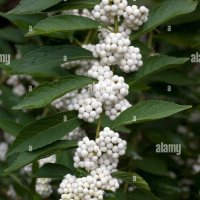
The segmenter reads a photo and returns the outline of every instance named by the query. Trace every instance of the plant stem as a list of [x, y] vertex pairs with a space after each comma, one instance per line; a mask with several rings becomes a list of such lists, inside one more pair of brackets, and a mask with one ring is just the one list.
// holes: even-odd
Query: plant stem
[[111, 68], [112, 68], [112, 71], [114, 75], [115, 68], [114, 64]]
[[152, 48], [153, 38], [153, 32], [150, 32], [148, 40], [148, 47], [151, 48]]
[[99, 136], [99, 132], [100, 132], [101, 125], [103, 114], [103, 112], [100, 116], [97, 127], [96, 132], [96, 138], [100, 137]]
[[81, 42], [79, 40], [75, 39], [74, 38], [75, 43], [80, 46], [82, 46]]
[[94, 30], [89, 30], [84, 42], [84, 44], [88, 44], [92, 35], [93, 31]]
[[[129, 183], [125, 183], [123, 191], [125, 193], [127, 193], [128, 189]], [[130, 168], [131, 158], [128, 162], [128, 172], [131, 172], [131, 166]]]
[[47, 106], [43, 111], [42, 116], [42, 117], [46, 117], [48, 113], [49, 110]]
[[127, 183], [125, 183], [123, 191], [125, 193], [127, 193], [128, 188], [129, 184]]
[[117, 33], [119, 32], [118, 20], [118, 16], [115, 16], [114, 19], [114, 32]]

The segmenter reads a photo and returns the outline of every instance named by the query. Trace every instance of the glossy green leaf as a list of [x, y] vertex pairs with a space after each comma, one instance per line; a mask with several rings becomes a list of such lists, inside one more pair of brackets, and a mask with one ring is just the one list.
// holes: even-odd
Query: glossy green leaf
[[147, 100], [149, 101], [144, 101], [139, 103], [134, 106], [131, 107], [123, 112], [114, 120], [112, 124], [112, 128], [114, 128], [118, 126], [127, 124], [138, 123], [147, 121], [156, 120], [167, 117], [187, 109], [191, 108], [191, 106], [187, 105], [179, 105], [172, 102], [165, 101], [159, 100]]
[[0, 128], [6, 132], [7, 132], [15, 136], [18, 135], [19, 131], [23, 128], [22, 127], [21, 125], [16, 123], [13, 118], [13, 120], [4, 119], [0, 119]]
[[[11, 46], [8, 42], [1, 39], [0, 40], [0, 53], [3, 54], [9, 54], [7, 53], [12, 54], [12, 50], [13, 51]], [[7, 68], [8, 70], [8, 66], [4, 66], [6, 70]], [[1, 64], [2, 65], [1, 63], [0, 63], [0, 68], [2, 68]]]
[[10, 27], [7, 27], [0, 29], [0, 38], [1, 38], [10, 42], [19, 43], [25, 43], [26, 41], [22, 33], [19, 29], [9, 26]]
[[151, 57], [147, 60], [146, 60], [144, 64], [136, 74], [134, 78], [130, 78], [129, 83], [130, 87], [131, 86], [143, 80], [148, 78], [148, 77], [153, 75], [164, 70], [169, 68], [170, 67], [174, 65], [177, 65], [182, 64], [189, 60], [189, 58], [179, 58], [163, 55], [159, 55], [161, 56], [157, 56]]
[[69, 0], [66, 2], [62, 2], [56, 5], [51, 8], [47, 9], [47, 11], [58, 11], [63, 10], [80, 9], [90, 8], [92, 9], [95, 5], [100, 3], [100, 0]]
[[18, 27], [25, 32], [26, 32], [30, 29], [29, 28], [33, 26], [37, 23], [47, 17], [43, 14], [25, 15], [18, 15], [6, 14], [2, 12], [0, 12], [0, 16], [5, 18]]
[[47, 105], [53, 101], [53, 100], [58, 98], [70, 92], [88, 85], [88, 84], [92, 84], [95, 80], [87, 77], [72, 75], [61, 78], [55, 82], [49, 83], [45, 83], [34, 89], [25, 96], [21, 103], [20, 103], [13, 108], [16, 109], [30, 109], [43, 107]]
[[187, 86], [198, 85], [198, 82], [194, 78], [192, 79], [187, 75], [183, 73], [180, 71], [170, 70], [166, 70], [168, 71], [162, 72], [151, 77], [150, 80], [151, 81], [165, 83], [178, 86]]
[[59, 66], [63, 63], [65, 58], [68, 61], [80, 60], [85, 59], [89, 59], [93, 58], [91, 52], [85, 49], [78, 46], [68, 45], [63, 45], [61, 46], [48, 46], [35, 49], [26, 54], [21, 59], [11, 62], [12, 72], [14, 74], [27, 74], [42, 77], [49, 77], [62, 76], [63, 72], [62, 73], [62, 68]]
[[4, 131], [13, 135], [14, 136], [16, 136], [23, 127], [31, 123], [34, 119], [34, 117], [29, 113], [25, 113], [25, 112], [20, 110], [18, 111], [11, 110], [11, 107], [15, 105], [20, 102], [21, 98], [14, 95], [11, 89], [7, 87], [4, 86], [0, 88], [1, 92], [0, 99], [2, 108], [0, 108], [0, 128], [4, 130]]
[[38, 160], [56, 153], [60, 151], [67, 150], [74, 148], [76, 148], [77, 145], [76, 142], [72, 141], [58, 141], [52, 144], [34, 151], [30, 152], [26, 152], [20, 153], [14, 162], [4, 171], [4, 175], [6, 175], [24, 166], [28, 165], [28, 164]]
[[170, 44], [174, 45], [181, 48], [186, 47], [193, 48], [198, 46], [199, 45], [198, 42], [200, 41], [200, 37], [198, 33], [195, 33], [187, 31], [182, 33], [181, 34], [177, 32], [165, 33], [160, 34], [154, 37], [157, 39], [165, 41]]
[[127, 195], [127, 200], [160, 200], [159, 198], [154, 195], [150, 192], [149, 192], [142, 190], [137, 189], [132, 192], [129, 192]]
[[123, 181], [132, 185], [138, 186], [137, 187], [145, 190], [150, 191], [149, 185], [148, 184], [141, 176], [136, 173], [132, 172], [126, 172], [119, 171], [112, 173], [112, 176]]
[[68, 168], [72, 171], [75, 171], [74, 164], [73, 155], [72, 157], [73, 153], [72, 151], [65, 151], [57, 153], [56, 158], [56, 163], [59, 164], [60, 164]]
[[100, 25], [101, 24], [91, 19], [84, 17], [72, 15], [59, 15], [57, 16], [53, 16], [41, 21], [33, 27], [33, 30], [26, 34], [27, 36], [40, 35], [53, 33], [60, 32], [65, 32], [81, 30], [93, 29], [97, 29]]
[[9, 155], [16, 153], [25, 151], [29, 151], [29, 150], [31, 146], [31, 150], [35, 150], [39, 148], [43, 147], [63, 138], [66, 134], [70, 132], [77, 127], [83, 122], [77, 118], [77, 114], [72, 112], [63, 112], [65, 113], [60, 113], [49, 116], [40, 120], [38, 120], [27, 126], [22, 129], [11, 147], [10, 152], [9, 150]]
[[136, 168], [140, 168], [139, 169], [152, 174], [164, 176], [168, 176], [169, 175], [166, 163], [162, 160], [158, 158], [154, 157], [144, 157], [143, 159], [139, 160], [135, 160], [133, 163], [133, 164]]
[[12, 10], [8, 13], [11, 14], [32, 14], [37, 13], [51, 7], [52, 6], [53, 6], [60, 2], [62, 0], [41, 0], [43, 1], [39, 0], [21, 0], [19, 4]]
[[68, 168], [62, 165], [58, 164], [46, 163], [48, 164], [46, 164], [37, 171], [34, 175], [34, 177], [41, 178], [51, 178], [60, 179], [62, 180], [65, 175], [68, 174], [72, 174], [72, 171]]
[[153, 8], [150, 12], [148, 19], [148, 20], [144, 25], [143, 27], [133, 34], [131, 38], [134, 39], [141, 35], [151, 31], [160, 25], [178, 16], [189, 13], [195, 10], [196, 6], [197, 6], [198, 2], [197, 0], [175, 0], [177, 1], [171, 0], [167, 0], [169, 1], [164, 1], [163, 3], [159, 4]]

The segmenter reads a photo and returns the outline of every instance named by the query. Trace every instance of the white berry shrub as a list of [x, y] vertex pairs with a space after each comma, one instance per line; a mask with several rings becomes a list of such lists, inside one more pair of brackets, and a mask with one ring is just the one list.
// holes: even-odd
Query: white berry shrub
[[161, 1], [151, 0], [62, 0], [58, 1], [20, 0], [0, 0], [0, 178], [0, 200], [137, 200], [178, 200], [199, 200], [200, 156], [199, 152], [200, 92], [200, 81], [199, 22], [200, 16], [198, 0], [165, 0]]

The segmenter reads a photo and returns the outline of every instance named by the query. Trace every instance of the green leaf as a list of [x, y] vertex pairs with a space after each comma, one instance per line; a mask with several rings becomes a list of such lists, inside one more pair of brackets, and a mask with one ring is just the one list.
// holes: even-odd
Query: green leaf
[[6, 110], [5, 109], [0, 107], [0, 120], [13, 120], [13, 116]]
[[26, 113], [20, 110], [18, 111], [9, 109], [13, 106], [20, 102], [21, 99], [17, 97], [17, 96], [13, 94], [11, 89], [7, 87], [4, 86], [0, 88], [2, 95], [0, 95], [0, 100], [2, 104], [2, 110], [0, 107], [0, 126], [4, 131], [9, 133], [13, 135], [14, 136], [16, 136], [23, 127], [31, 123], [34, 119], [34, 118], [30, 113]]
[[8, 155], [24, 151], [29, 151], [30, 146], [32, 151], [50, 144], [58, 140], [63, 139], [61, 138], [70, 132], [77, 127], [81, 125], [82, 121], [77, 118], [77, 114], [73, 112], [66, 112], [62, 113], [58, 113], [36, 121], [22, 129], [11, 147], [11, 148]]
[[179, 32], [163, 33], [155, 36], [156, 39], [162, 40], [170, 44], [177, 46], [181, 48], [186, 47], [193, 48], [198, 46], [198, 42], [200, 41], [200, 37], [198, 33], [188, 31], [186, 32], [181, 32], [181, 34], [179, 30]]
[[191, 106], [187, 105], [179, 105], [172, 102], [165, 101], [159, 100], [147, 100], [149, 101], [144, 101], [139, 103], [134, 106], [131, 107], [123, 112], [114, 120], [112, 124], [112, 128], [118, 127], [118, 126], [127, 124], [138, 123], [147, 121], [156, 120], [167, 117], [187, 109], [191, 108]]
[[[8, 42], [1, 39], [0, 40], [0, 53], [3, 54], [12, 54], [13, 52], [13, 50], [11, 46]], [[5, 70], [9, 69], [8, 68], [8, 64], [7, 67], [5, 65]], [[1, 66], [2, 64], [1, 62], [0, 67], [1, 68], [3, 67]]]
[[64, 95], [77, 89], [83, 88], [83, 87], [93, 83], [96, 80], [87, 77], [81, 76], [71, 75], [59, 79], [58, 81], [50, 83], [45, 83], [34, 89], [25, 96], [21, 103], [20, 103], [12, 109], [30, 109], [43, 107], [47, 105], [53, 101], [53, 100], [58, 98]]
[[150, 80], [151, 81], [165, 83], [180, 86], [187, 86], [198, 85], [197, 79], [196, 81], [194, 77], [192, 80], [189, 76], [184, 73], [180, 71], [170, 70], [166, 70], [168, 71], [162, 72], [151, 77]]
[[175, 0], [169, 0], [157, 5], [151, 10], [149, 15], [148, 20], [144, 25], [143, 27], [133, 34], [132, 35], [131, 39], [135, 39], [141, 35], [147, 33], [151, 31], [160, 25], [178, 16], [189, 13], [194, 11], [197, 6], [198, 2], [197, 0], [179, 0], [173, 1]]
[[193, 24], [191, 23], [195, 22], [196, 23], [200, 18], [200, 14], [199, 16], [200, 10], [200, 5], [198, 1], [198, 4], [194, 12], [184, 15], [178, 17], [169, 23], [173, 26], [176, 25], [184, 24], [189, 23]]
[[[174, 179], [161, 176], [154, 176], [154, 179], [149, 181], [153, 182], [150, 184], [154, 185], [154, 190], [157, 195], [158, 196], [162, 199], [181, 199], [182, 197], [183, 192], [181, 188], [178, 184], [176, 178], [174, 181]], [[176, 169], [180, 169], [180, 166], [179, 168]], [[163, 198], [164, 197], [166, 198]]]
[[163, 176], [167, 176], [169, 175], [166, 163], [162, 160], [158, 158], [154, 157], [145, 157], [141, 160], [134, 160], [133, 165], [139, 169], [140, 169], [146, 172], [157, 175]]
[[135, 191], [134, 189], [134, 191], [127, 194], [127, 200], [159, 200], [159, 198], [154, 195], [150, 192], [145, 191], [136, 189]]
[[57, 153], [56, 158], [56, 163], [59, 164], [60, 164], [68, 168], [72, 171], [75, 171], [74, 164], [73, 155], [72, 157], [73, 152], [69, 151], [65, 151]]
[[65, 10], [78, 9], [93, 8], [95, 5], [100, 3], [100, 0], [69, 0], [66, 2], [62, 2], [56, 5], [51, 8], [50, 8], [45, 11], [58, 11]]
[[31, 117], [27, 114], [22, 113], [24, 112], [19, 111], [11, 113], [9, 109], [9, 112], [5, 109], [0, 108], [0, 127], [3, 131], [8, 133], [14, 136], [17, 136], [20, 131], [23, 127], [24, 126], [31, 122], [34, 119], [30, 118], [28, 117]]
[[26, 41], [22, 33], [19, 29], [9, 26], [8, 27], [2, 28], [0, 30], [0, 38], [2, 38], [2, 39], [16, 43], [25, 43]]
[[92, 53], [89, 51], [85, 49], [78, 46], [70, 45], [62, 45], [60, 46], [49, 46], [38, 48], [29, 52], [22, 58], [16, 61], [11, 61], [12, 73], [15, 74], [25, 74], [42, 77], [50, 77], [61, 76], [63, 72], [60, 66], [63, 62], [64, 64], [64, 59], [67, 59], [67, 61], [72, 61], [76, 60], [89, 59], [93, 58]]
[[148, 183], [140, 176], [136, 173], [132, 172], [126, 172], [119, 171], [112, 173], [112, 176], [123, 181], [132, 185], [134, 185], [141, 189], [143, 189], [149, 191], [150, 191], [150, 189]]
[[45, 18], [47, 17], [43, 14], [26, 15], [11, 15], [11, 14], [9, 15], [2, 12], [0, 12], [0, 16], [5, 18], [15, 25], [21, 29], [25, 32], [27, 32], [29, 29], [29, 27], [34, 25]]
[[0, 0], [0, 4], [4, 4], [6, 1], [7, 0]]
[[101, 24], [91, 19], [84, 17], [72, 15], [59, 15], [57, 16], [53, 16], [41, 21], [37, 24], [34, 27], [32, 31], [26, 34], [26, 36], [40, 35], [53, 33], [60, 32], [65, 32], [81, 30], [93, 29], [97, 29], [100, 25]]
[[9, 10], [9, 14], [32, 14], [37, 13], [51, 7], [52, 6], [53, 6], [60, 2], [62, 0], [41, 0], [43, 1], [39, 0], [21, 0], [17, 6], [13, 9], [10, 12]]
[[139, 82], [153, 75], [166, 69], [167, 69], [173, 65], [177, 65], [182, 64], [189, 60], [189, 58], [178, 58], [164, 55], [161, 55], [157, 56], [151, 57], [147, 60], [146, 60], [144, 64], [136, 74], [135, 77], [130, 79], [129, 84], [131, 86], [138, 83]]
[[34, 175], [34, 177], [41, 178], [51, 178], [60, 179], [62, 180], [65, 175], [68, 174], [72, 174], [72, 171], [68, 168], [62, 165], [58, 164], [46, 163], [48, 164], [46, 164], [37, 171]]
[[77, 145], [75, 141], [58, 141], [52, 144], [34, 151], [30, 152], [24, 152], [19, 154], [19, 155], [13, 163], [4, 171], [4, 175], [6, 175], [10, 173], [31, 163], [38, 160], [56, 153], [60, 151], [67, 150], [69, 150], [73, 148], [76, 148]]
[[11, 120], [5, 119], [0, 119], [0, 128], [5, 132], [12, 134], [14, 136], [18, 135], [19, 132], [22, 128], [22, 126], [18, 124], [13, 120], [15, 119]]

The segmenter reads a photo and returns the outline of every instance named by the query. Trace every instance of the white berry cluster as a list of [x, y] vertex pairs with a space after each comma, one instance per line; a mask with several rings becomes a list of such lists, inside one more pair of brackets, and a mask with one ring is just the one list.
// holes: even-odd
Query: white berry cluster
[[10, 199], [17, 199], [17, 194], [13, 186], [11, 185], [9, 185], [9, 187], [7, 191], [6, 190], [6, 194], [9, 198]]
[[[51, 183], [51, 178], [37, 178], [36, 181], [35, 190], [42, 198], [46, 198], [50, 196], [52, 193], [53, 192], [52, 187], [50, 183]], [[41, 167], [46, 164], [49, 163], [55, 163], [56, 161], [56, 157], [57, 156], [54, 155], [50, 156], [46, 158], [41, 159], [38, 161], [39, 165], [39, 167]]]
[[124, 78], [113, 74], [109, 66], [103, 66], [98, 62], [94, 62], [94, 64], [88, 72], [88, 76], [96, 79], [100, 81], [95, 84], [87, 86], [88, 88], [83, 89], [79, 92], [75, 91], [74, 93], [70, 93], [61, 98], [54, 101], [52, 105], [58, 109], [77, 110], [79, 114], [78, 115], [79, 118], [84, 120], [88, 122], [94, 122], [94, 120], [98, 119], [103, 111], [103, 107], [107, 116], [112, 120], [113, 120], [123, 111], [127, 109], [130, 105], [125, 98], [128, 94], [129, 86], [125, 83]]
[[96, 49], [93, 52], [94, 57], [99, 58], [100, 58], [100, 63], [103, 65], [113, 66], [114, 65], [118, 65], [121, 70], [126, 73], [137, 71], [143, 64], [142, 60], [142, 56], [140, 52], [140, 49], [133, 46], [130, 46], [131, 43], [129, 39], [130, 29], [125, 29], [122, 25], [121, 27], [120, 25], [119, 30], [123, 31], [119, 33], [115, 33], [108, 31], [110, 30], [103, 29], [101, 30], [101, 34], [99, 35], [100, 43], [96, 45]]
[[92, 14], [97, 21], [103, 22], [107, 24], [113, 24], [114, 22], [114, 18], [115, 16], [119, 17], [123, 15], [125, 9], [128, 3], [127, 4], [127, 0], [112, 0], [114, 1], [106, 0], [102, 0], [100, 4], [95, 6], [93, 10], [92, 9]]
[[78, 142], [78, 147], [75, 153], [74, 158], [74, 168], [83, 168], [89, 172], [89, 176], [81, 178], [77, 178], [71, 175], [66, 175], [63, 180], [58, 191], [61, 195], [61, 200], [77, 200], [75, 199], [83, 200], [87, 200], [91, 199], [96, 200], [103, 200], [103, 197], [105, 190], [110, 190], [114, 192], [119, 188], [119, 184], [118, 180], [112, 177], [111, 173], [117, 170], [117, 166], [119, 161], [119, 157], [125, 154], [127, 144], [125, 140], [120, 139], [119, 134], [107, 127], [99, 133], [99, 137], [95, 141], [85, 137], [82, 141]]
[[51, 103], [52, 106], [59, 110], [66, 110], [66, 109], [71, 102], [72, 98], [73, 98], [77, 95], [78, 91], [75, 91], [68, 93], [62, 97], [55, 100]]
[[74, 167], [77, 168], [83, 168], [87, 170], [88, 171], [94, 170], [98, 165], [98, 160], [101, 156], [102, 153], [101, 152], [99, 147], [96, 143], [95, 141], [91, 140], [90, 141], [88, 137], [84, 137], [83, 140], [78, 143], [78, 147], [75, 153], [74, 158]]
[[[75, 74], [80, 75], [82, 75], [87, 76], [87, 72], [91, 67], [95, 61], [95, 60], [91, 59], [93, 60], [84, 60], [72, 61], [66, 62], [62, 64], [61, 63], [61, 67], [67, 69], [71, 69], [76, 68], [75, 73]], [[95, 50], [95, 45], [89, 44], [83, 44], [82, 47], [92, 52], [96, 51]]]
[[12, 144], [14, 142], [15, 138], [14, 136], [8, 133], [4, 133], [4, 139], [8, 144]]
[[[119, 68], [124, 72], [128, 73], [137, 71], [143, 64], [142, 59], [139, 48], [137, 48], [130, 46], [130, 42], [129, 37], [132, 31], [138, 30], [140, 26], [144, 24], [147, 21], [149, 12], [147, 8], [143, 6], [139, 7], [135, 5], [131, 6], [128, 6], [127, 0], [102, 0], [100, 4], [95, 6], [92, 12], [94, 18], [102, 22], [109, 24], [114, 24], [114, 16], [117, 16], [123, 18], [123, 20], [115, 19], [115, 22], [119, 24], [118, 30], [114, 30], [113, 26], [108, 29], [104, 29], [106, 28], [101, 29], [101, 33], [99, 35], [100, 42], [96, 45], [96, 49], [93, 52], [94, 57], [100, 58], [101, 64], [110, 66], [113, 65], [119, 65]], [[118, 31], [114, 33], [114, 31]]]
[[128, 5], [128, 1], [126, 0], [102, 0], [99, 5], [95, 6], [91, 13], [95, 19], [106, 24], [111, 25], [115, 22], [114, 18], [117, 17], [118, 22], [122, 16], [124, 20], [122, 24], [127, 28], [129, 28], [133, 30], [138, 30], [140, 26], [141, 26], [147, 21], [149, 12], [147, 8], [143, 6], [139, 7], [135, 5], [131, 6]]
[[[105, 110], [107, 115], [113, 120], [123, 111], [131, 105], [126, 103], [122, 106], [123, 101], [128, 94], [129, 86], [124, 82], [124, 78], [113, 74], [113, 73], [108, 66], [102, 66], [100, 63], [96, 62], [94, 64], [88, 72], [88, 76], [100, 80], [96, 84], [90, 85], [88, 89], [83, 89], [80, 94], [79, 94], [72, 99], [72, 104], [68, 106], [68, 110], [77, 110], [79, 113], [78, 117], [84, 120], [89, 122], [93, 122], [94, 120], [99, 118], [101, 113], [103, 112], [103, 106]], [[115, 107], [116, 103], [118, 105], [116, 110], [115, 117], [113, 117], [114, 113], [109, 112], [110, 107]], [[122, 105], [119, 109], [118, 104]]]
[[46, 164], [49, 163], [55, 163], [56, 161], [56, 156], [54, 155], [47, 157], [39, 160], [39, 167], [41, 167]]
[[195, 174], [196, 174], [200, 172], [200, 154], [199, 154], [197, 159], [194, 164], [192, 168], [193, 168], [194, 175]]
[[49, 178], [37, 178], [35, 187], [35, 191], [43, 198], [45, 198], [49, 197], [52, 193], [53, 192], [52, 187], [50, 183], [51, 183], [51, 179]]
[[12, 91], [13, 91], [14, 94], [18, 96], [22, 96], [27, 92], [26, 88], [23, 84], [22, 81], [27, 81], [33, 86], [38, 86], [39, 84], [38, 82], [34, 80], [31, 76], [25, 75], [12, 75], [12, 77], [11, 75], [7, 81], [7, 83], [8, 85], [13, 87]]
[[105, 65], [106, 66], [103, 66], [98, 62], [97, 61], [95, 62], [94, 63], [89, 71], [87, 72], [89, 77], [91, 77], [97, 79], [98, 81], [102, 81], [106, 79], [110, 79], [113, 75], [113, 73], [110, 69], [110, 67]]
[[131, 107], [131, 104], [127, 101], [129, 100], [124, 99], [122, 100], [121, 100], [115, 104], [109, 105], [104, 105], [105, 114], [112, 120], [114, 120], [118, 117], [120, 113], [124, 111], [130, 107]]
[[[115, 170], [117, 166], [114, 163], [116, 163], [117, 165], [119, 157], [125, 154], [126, 147], [127, 143], [119, 137], [119, 133], [118, 133], [111, 130], [107, 127], [102, 131], [100, 132], [99, 136], [100, 137], [96, 139], [96, 143], [100, 148], [101, 151], [103, 155], [105, 155], [106, 160], [110, 158], [112, 161], [112, 163], [108, 164], [108, 162], [105, 162], [105, 163], [109, 169], [110, 170]], [[101, 164], [103, 164], [102, 162]], [[112, 165], [114, 164], [114, 166]]]
[[120, 60], [119, 66], [122, 71], [126, 73], [134, 72], [136, 71], [143, 65], [142, 56], [140, 53], [140, 49], [138, 48], [132, 47], [134, 46], [129, 46], [128, 49], [127, 53], [125, 53], [123, 59]]
[[88, 76], [97, 79], [99, 82], [93, 85], [92, 91], [93, 95], [97, 100], [101, 102], [105, 111], [105, 114], [112, 120], [114, 120], [119, 114], [131, 106], [125, 98], [128, 95], [129, 91], [129, 86], [124, 82], [124, 78], [116, 75], [113, 75], [113, 73], [108, 66], [102, 66], [100, 63], [96, 62], [88, 72]]
[[119, 32], [124, 36], [122, 37], [129, 38], [130, 34], [131, 36], [132, 30], [131, 29], [127, 27], [123, 22], [119, 27]]
[[91, 13], [90, 10], [86, 9], [79, 10], [77, 9], [73, 9], [71, 10], [66, 10], [62, 12], [62, 14], [67, 15], [75, 15], [85, 17], [92, 19], [94, 19], [94, 18]]
[[0, 161], [5, 161], [6, 160], [6, 156], [8, 149], [9, 146], [8, 145], [6, 142], [0, 142]]
[[103, 39], [101, 40], [99, 44], [96, 45], [96, 48], [93, 55], [96, 57], [99, 57], [100, 59], [101, 64], [110, 66], [115, 65], [117, 65], [120, 60], [124, 57], [124, 54], [128, 52], [128, 48], [131, 43], [129, 39], [124, 37], [123, 36], [121, 33], [115, 33], [111, 32], [111, 33], [106, 34], [106, 36], [102, 35]]
[[31, 175], [32, 171], [32, 164], [31, 163], [27, 165], [22, 168], [21, 172], [22, 174], [26, 174]]
[[78, 116], [79, 118], [89, 122], [94, 122], [94, 120], [99, 118], [101, 113], [103, 112], [102, 103], [95, 98], [91, 96], [90, 92], [87, 91], [89, 90], [83, 89], [76, 97], [72, 99], [72, 103], [68, 106], [68, 110], [76, 110], [79, 112]]
[[128, 95], [129, 91], [128, 92], [129, 86], [124, 82], [124, 78], [116, 75], [115, 75], [108, 79], [103, 80], [105, 81], [100, 81], [96, 84], [94, 86], [94, 96], [98, 99], [105, 105], [112, 105], [122, 100]]
[[113, 120], [122, 112], [131, 106], [127, 100], [125, 99], [129, 92], [129, 86], [125, 83], [124, 78], [113, 74], [110, 68], [112, 66], [114, 70], [115, 65], [119, 67], [123, 72], [128, 73], [137, 71], [143, 64], [140, 49], [133, 46], [131, 46], [131, 42], [129, 38], [132, 30], [136, 30], [147, 20], [148, 14], [148, 9], [143, 6], [139, 8], [136, 6], [128, 6], [127, 0], [102, 0], [100, 4], [96, 5], [92, 11], [94, 18], [102, 22], [112, 25], [113, 22], [117, 20], [118, 26], [117, 30], [113, 27], [109, 27], [109, 29], [101, 28], [100, 33], [98, 36], [100, 41], [98, 45], [83, 45], [83, 47], [93, 52], [93, 56], [100, 60], [98, 61], [92, 60], [91, 62], [87, 61], [69, 62], [64, 64], [66, 67], [72, 65], [78, 65], [82, 66], [76, 71], [76, 74], [87, 76], [98, 80], [98, 82], [78, 92], [72, 99], [69, 105], [64, 105], [69, 110], [76, 110], [79, 112], [78, 117], [88, 122], [92, 122], [99, 118], [104, 109], [107, 116], [112, 120]]
[[87, 72], [91, 67], [95, 61], [96, 60], [84, 60], [83, 62], [82, 60], [80, 67], [79, 67], [75, 70], [75, 74], [78, 75], [87, 76]]
[[127, 27], [132, 29], [133, 30], [138, 30], [140, 26], [141, 26], [148, 20], [148, 16], [149, 12], [147, 8], [143, 6], [142, 6], [139, 8], [135, 5], [131, 6], [128, 6], [126, 7], [124, 12], [123, 15], [124, 19], [124, 23], [126, 26]]
[[73, 130], [73, 131], [69, 133], [65, 136], [63, 138], [64, 141], [65, 139], [68, 140], [78, 140], [78, 141], [83, 139], [86, 135], [85, 130], [81, 129], [83, 128], [77, 127], [77, 128]]
[[62, 182], [58, 191], [61, 195], [61, 199], [59, 200], [103, 200], [103, 197], [104, 191], [97, 188], [97, 183], [96, 179], [89, 175], [90, 176], [79, 178], [75, 178], [77, 177], [68, 174], [68, 175], [65, 176]]

